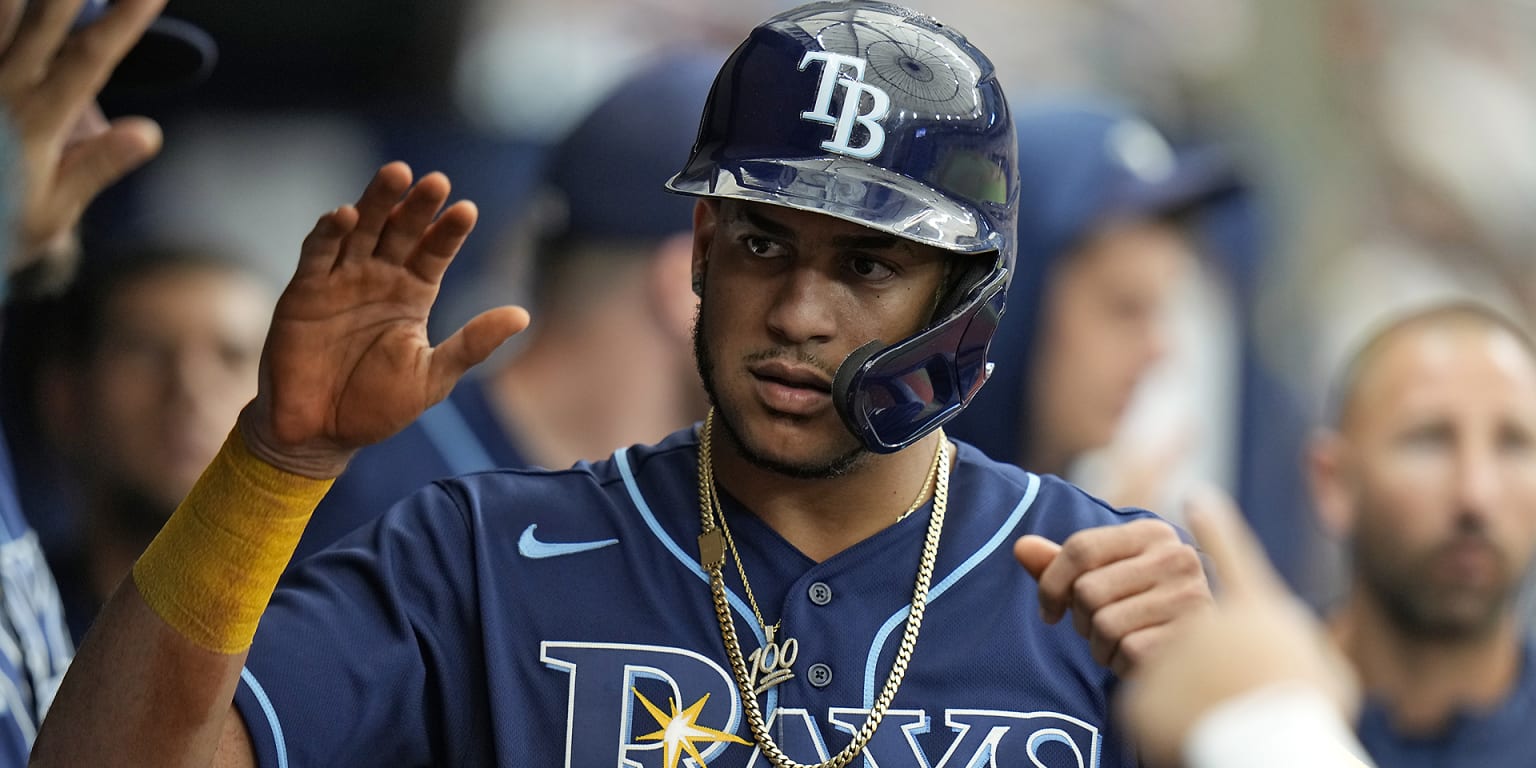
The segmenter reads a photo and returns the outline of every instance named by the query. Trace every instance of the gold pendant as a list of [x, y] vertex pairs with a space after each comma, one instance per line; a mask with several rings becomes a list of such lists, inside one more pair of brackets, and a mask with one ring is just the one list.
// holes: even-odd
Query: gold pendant
[[725, 552], [725, 542], [720, 529], [712, 528], [700, 534], [698, 538], [700, 553], [700, 562], [703, 568], [712, 572], [718, 571], [723, 565]]
[[794, 638], [788, 638], [781, 644], [776, 642], [777, 626], [765, 627], [765, 644], [748, 656], [748, 685], [752, 687], [755, 695], [760, 696], [775, 686], [794, 677], [792, 669], [798, 654], [798, 641]]

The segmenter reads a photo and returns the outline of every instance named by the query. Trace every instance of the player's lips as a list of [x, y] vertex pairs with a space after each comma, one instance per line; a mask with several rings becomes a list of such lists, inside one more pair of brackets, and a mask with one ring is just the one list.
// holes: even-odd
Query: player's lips
[[1490, 542], [1474, 539], [1462, 539], [1447, 545], [1440, 552], [1439, 564], [1443, 576], [1459, 583], [1484, 583], [1496, 579], [1500, 570], [1500, 553]]
[[818, 369], [781, 360], [770, 360], [752, 364], [748, 369], [754, 378], [757, 394], [770, 409], [792, 415], [809, 415], [830, 404], [831, 379]]

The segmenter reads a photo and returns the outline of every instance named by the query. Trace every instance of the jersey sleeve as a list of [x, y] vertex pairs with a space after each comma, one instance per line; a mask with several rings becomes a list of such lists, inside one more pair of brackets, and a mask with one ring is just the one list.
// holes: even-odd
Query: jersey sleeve
[[249, 731], [260, 766], [412, 765], [452, 764], [454, 756], [440, 754], [448, 732], [475, 728], [475, 705], [456, 704], [464, 711], [450, 712], [442, 694], [446, 680], [473, 680], [483, 663], [474, 628], [478, 625], [469, 526], [458, 496], [440, 484], [408, 496], [373, 523], [358, 530], [291, 570], [283, 579], [263, 617], [238, 688], [235, 703]]

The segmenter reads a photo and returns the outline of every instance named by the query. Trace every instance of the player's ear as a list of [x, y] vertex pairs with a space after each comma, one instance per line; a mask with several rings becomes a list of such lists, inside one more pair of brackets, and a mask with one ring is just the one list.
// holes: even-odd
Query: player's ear
[[696, 202], [693, 214], [692, 256], [691, 269], [691, 280], [694, 294], [702, 298], [704, 277], [706, 270], [709, 251], [714, 238], [719, 219], [719, 201], [707, 198], [700, 198]]
[[[658, 244], [652, 258], [648, 278], [652, 306], [656, 309], [656, 316], [666, 334], [682, 342], [689, 340], [698, 304], [698, 294], [701, 290], [701, 281], [697, 273], [692, 273], [692, 237], [689, 233], [681, 232], [667, 238]], [[688, 287], [691, 283], [693, 289], [691, 293]]]
[[1307, 471], [1315, 509], [1322, 527], [1333, 539], [1344, 540], [1351, 536], [1355, 522], [1355, 506], [1348, 462], [1349, 443], [1346, 438], [1333, 430], [1325, 429], [1313, 434], [1307, 449]]

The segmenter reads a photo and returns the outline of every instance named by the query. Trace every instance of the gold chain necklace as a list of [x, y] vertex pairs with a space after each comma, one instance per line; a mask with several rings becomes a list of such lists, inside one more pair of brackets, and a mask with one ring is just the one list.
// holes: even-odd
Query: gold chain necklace
[[936, 449], [933, 461], [926, 476], [923, 484], [914, 500], [907, 510], [896, 518], [896, 522], [902, 521], [922, 506], [929, 492], [933, 488], [940, 469], [940, 464], [946, 455], [947, 449], [947, 438], [942, 428], [938, 429], [939, 445]]
[[[754, 616], [765, 637], [763, 645], [746, 659], [749, 669], [748, 678], [754, 694], [759, 695], [794, 677], [792, 668], [798, 656], [798, 641], [790, 636], [781, 642], [777, 639], [783, 620], [770, 625], [764, 619], [749, 580], [720, 502], [710, 466], [706, 483], [709, 493], [709, 505], [713, 515], [717, 515], [720, 529], [725, 539], [725, 549], [732, 557]], [[895, 521], [900, 522], [922, 506], [936, 479], [947, 443], [941, 428], [939, 443], [924, 481], [912, 503]], [[712, 408], [706, 418], [705, 431], [711, 438], [714, 412]]]
[[[773, 740], [769, 733], [757, 700], [759, 692], [754, 685], [755, 673], [747, 670], [727, 598], [722, 572], [728, 533], [724, 527], [725, 517], [719, 505], [712, 472], [712, 437], [713, 413], [711, 409], [702, 430], [699, 451], [699, 497], [703, 530], [699, 538], [701, 564], [709, 572], [713, 601], [734, 679], [741, 693], [749, 727], [760, 750], [776, 768], [843, 768], [862, 752], [882, 720], [902, 682], [921, 627], [946, 510], [949, 474], [948, 443], [941, 430], [933, 471], [934, 502], [904, 633], [889, 675], [865, 722], [848, 746], [827, 762], [815, 765], [802, 765], [791, 760]], [[926, 481], [913, 508], [920, 507], [928, 485]], [[742, 565], [732, 540], [729, 544], [739, 570]], [[762, 625], [761, 616], [747, 586], [755, 616]], [[757, 670], [768, 659], [758, 656]], [[772, 642], [774, 634], [764, 627], [768, 640]], [[765, 681], [764, 691], [782, 679], [770, 684]], [[721, 528], [714, 526], [718, 517]]]

